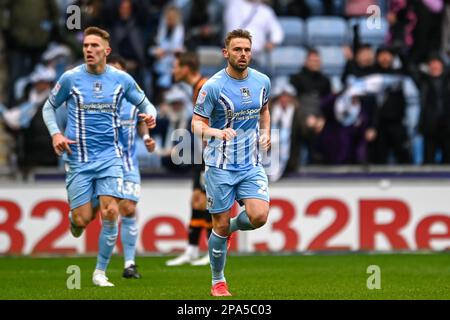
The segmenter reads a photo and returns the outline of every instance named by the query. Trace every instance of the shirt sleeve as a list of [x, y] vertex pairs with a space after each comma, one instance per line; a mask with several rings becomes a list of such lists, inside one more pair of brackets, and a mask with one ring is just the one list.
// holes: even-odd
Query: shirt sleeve
[[270, 98], [271, 87], [271, 83], [269, 78], [267, 76], [267, 79], [265, 85], [265, 92], [263, 96], [263, 106], [267, 104]]
[[194, 113], [201, 116], [209, 119], [214, 109], [215, 101], [217, 101], [216, 96], [217, 91], [213, 85], [207, 81], [203, 86], [199, 93], [194, 108]]
[[130, 75], [126, 73], [123, 73], [124, 79], [124, 95], [125, 99], [138, 108], [140, 108], [140, 105], [144, 103], [147, 100], [144, 92]]
[[62, 105], [69, 97], [71, 93], [71, 84], [70, 77], [67, 71], [60, 78], [51, 91], [50, 95], [49, 96], [48, 101], [52, 106], [55, 109]]
[[51, 136], [52, 136], [57, 133], [61, 132], [57, 124], [56, 114], [55, 109], [51, 104], [49, 100], [47, 100], [43, 107], [42, 111], [43, 119], [46, 125]]
[[140, 113], [141, 113], [152, 115], [156, 120], [157, 115], [157, 111], [153, 104], [145, 97], [143, 102], [138, 106]]

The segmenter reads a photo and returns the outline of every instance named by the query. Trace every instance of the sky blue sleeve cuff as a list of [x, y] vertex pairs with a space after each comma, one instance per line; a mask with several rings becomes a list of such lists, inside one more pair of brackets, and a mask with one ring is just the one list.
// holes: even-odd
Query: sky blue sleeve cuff
[[42, 112], [44, 121], [48, 129], [51, 136], [52, 136], [57, 133], [60, 133], [60, 131], [57, 124], [56, 117], [56, 113], [54, 108], [48, 100], [47, 100], [43, 108]]

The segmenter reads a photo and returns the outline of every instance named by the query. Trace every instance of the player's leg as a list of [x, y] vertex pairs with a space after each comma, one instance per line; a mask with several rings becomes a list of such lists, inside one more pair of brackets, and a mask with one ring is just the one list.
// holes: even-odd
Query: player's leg
[[121, 239], [124, 252], [124, 258], [125, 262], [123, 274], [122, 273], [123, 277], [128, 278], [133, 278], [138, 279], [142, 276], [138, 273], [135, 261], [136, 244], [138, 235], [138, 231], [135, 214], [136, 210], [137, 201], [126, 199], [122, 199], [119, 204], [119, 211], [121, 215]]
[[[211, 235], [212, 229], [212, 219], [211, 215], [207, 209], [206, 211], [206, 205], [204, 206], [205, 210], [201, 210], [200, 219], [204, 220], [203, 221], [203, 228], [206, 232], [207, 239], [209, 239]], [[191, 265], [196, 266], [200, 266], [209, 265], [210, 262], [209, 257], [209, 253], [192, 262], [191, 261]], [[206, 193], [202, 192], [204, 196], [205, 200], [206, 198]]]
[[87, 173], [86, 168], [80, 167], [74, 167], [70, 168], [70, 164], [66, 164], [66, 187], [68, 195], [68, 199], [71, 211], [69, 212], [70, 230], [74, 237], [80, 237], [86, 227], [92, 219], [92, 210], [91, 199], [93, 196], [94, 191], [92, 175]]
[[109, 282], [105, 273], [115, 246], [118, 234], [118, 221], [117, 223], [119, 212], [119, 199], [111, 196], [102, 195], [99, 196], [100, 204], [100, 212], [102, 220], [102, 226], [99, 238], [99, 251], [97, 257], [97, 262], [93, 277], [93, 281], [95, 285], [104, 286], [115, 286]]
[[102, 227], [99, 238], [99, 252], [97, 258], [97, 264], [93, 276], [93, 281], [95, 285], [104, 286], [113, 286], [106, 276], [105, 272], [108, 265], [115, 246], [118, 234], [119, 201], [123, 198], [123, 166], [122, 159], [118, 158], [104, 163], [100, 163], [96, 169], [95, 191], [99, 198], [100, 204], [100, 213], [102, 220]]
[[119, 204], [119, 210], [121, 217], [121, 239], [124, 252], [124, 270], [122, 276], [126, 278], [133, 278], [137, 279], [142, 277], [137, 271], [137, 267], [135, 261], [136, 246], [138, 235], [138, 230], [136, 218], [136, 207], [139, 200], [141, 187], [140, 184], [140, 174], [137, 168], [128, 171], [124, 170], [123, 198]]
[[269, 210], [269, 201], [259, 199], [249, 198], [241, 200], [245, 203], [245, 210], [241, 212], [238, 216], [238, 225], [244, 228], [239, 230], [251, 230], [259, 228], [263, 226], [267, 222]]
[[267, 220], [269, 211], [269, 199], [268, 180], [263, 168], [261, 167], [253, 167], [240, 182], [237, 187], [237, 199], [245, 204], [245, 210], [241, 212], [235, 217], [230, 220], [230, 233], [239, 230], [244, 231], [257, 229], [265, 224]]
[[73, 209], [69, 212], [70, 228], [71, 234], [76, 238], [80, 237], [84, 230], [87, 226], [92, 220], [92, 206], [90, 202], [88, 202], [78, 207]]
[[229, 226], [231, 209], [234, 203], [235, 196], [234, 185], [234, 177], [235, 173], [217, 168], [211, 167], [206, 170], [205, 176], [208, 209], [212, 216], [212, 223], [213, 229], [210, 237], [208, 241], [208, 247], [212, 277], [212, 282], [211, 295], [216, 296], [227, 296], [231, 295], [228, 290], [224, 273], [227, 251], [227, 241], [229, 233]]

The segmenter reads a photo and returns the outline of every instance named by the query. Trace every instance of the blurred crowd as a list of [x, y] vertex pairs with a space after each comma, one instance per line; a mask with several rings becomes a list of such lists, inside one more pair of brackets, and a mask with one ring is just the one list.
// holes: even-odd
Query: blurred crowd
[[[110, 31], [112, 50], [126, 59], [127, 69], [159, 110], [160, 124], [153, 133], [157, 141], [157, 151], [149, 157], [143, 145], [139, 145], [141, 167], [165, 172], [185, 169], [173, 165], [168, 159], [174, 147], [170, 134], [177, 128], [188, 128], [192, 114], [191, 89], [187, 84], [173, 82], [172, 67], [176, 53], [214, 46], [220, 52], [226, 32], [238, 28], [248, 29], [253, 35], [253, 67], [269, 74], [272, 78], [271, 107], [272, 128], [277, 128], [281, 167], [274, 176], [281, 177], [297, 171], [299, 166], [316, 165], [377, 164], [421, 164], [450, 163], [450, 85], [448, 69], [450, 50], [450, 0], [274, 0], [270, 1], [252, 0], [0, 0], [0, 166], [17, 167], [25, 171], [35, 167], [60, 165], [60, 161], [54, 154], [40, 111], [51, 88], [64, 71], [82, 62], [82, 32], [86, 26], [98, 26]], [[377, 5], [389, 26], [382, 43], [363, 42], [356, 25], [351, 36], [340, 48], [345, 63], [337, 77], [323, 71], [324, 58], [319, 49], [307, 44], [300, 45], [306, 53], [300, 69], [281, 75], [269, 67], [280, 57], [270, 53], [283, 46], [287, 34], [279, 19], [291, 16], [305, 21], [313, 17], [340, 17], [346, 20], [368, 16], [367, 7]], [[81, 13], [81, 30], [69, 30], [66, 23], [72, 11], [66, 9], [71, 5], [78, 5]], [[201, 70], [209, 76], [219, 70], [221, 61], [216, 68]]]

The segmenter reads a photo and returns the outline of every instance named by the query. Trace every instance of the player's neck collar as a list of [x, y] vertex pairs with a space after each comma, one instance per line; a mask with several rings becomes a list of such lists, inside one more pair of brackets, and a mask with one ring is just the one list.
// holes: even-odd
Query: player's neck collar
[[86, 63], [84, 63], [83, 66], [85, 71], [89, 74], [97, 76], [100, 75], [105, 74], [109, 67], [106, 63], [104, 70], [102, 71], [104, 72], [99, 73], [95, 73], [89, 70]]
[[242, 78], [236, 78], [229, 74], [227, 70], [228, 67], [225, 67], [224, 70], [227, 76], [234, 80], [239, 81], [243, 81], [247, 80], [250, 74], [251, 70], [251, 69], [247, 67], [247, 73], [246, 77]]

